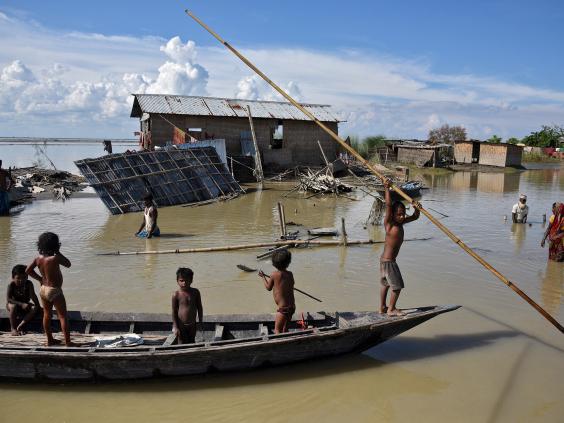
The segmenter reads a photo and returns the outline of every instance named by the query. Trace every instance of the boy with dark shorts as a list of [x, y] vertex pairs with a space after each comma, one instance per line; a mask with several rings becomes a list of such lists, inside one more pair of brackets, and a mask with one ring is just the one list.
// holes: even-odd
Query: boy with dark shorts
[[[384, 223], [386, 233], [384, 251], [380, 259], [381, 286], [380, 297], [380, 313], [387, 313], [388, 316], [401, 316], [406, 315], [395, 307], [401, 291], [404, 287], [404, 282], [401, 273], [397, 264], [396, 259], [404, 239], [404, 232], [403, 225], [418, 219], [420, 215], [419, 209], [415, 208], [414, 214], [406, 218], [406, 209], [403, 203], [396, 201], [392, 205], [389, 180], [384, 180], [386, 212]], [[390, 286], [392, 291], [390, 298], [390, 303], [389, 307], [386, 305], [387, 295]]]
[[177, 283], [180, 289], [175, 292], [172, 297], [172, 309], [173, 331], [177, 337], [179, 344], [194, 343], [197, 331], [196, 324], [196, 316], [201, 324], [203, 320], [203, 307], [199, 290], [191, 287], [193, 280], [193, 271], [188, 268], [179, 268], [176, 273]]
[[[12, 336], [16, 336], [24, 334], [25, 325], [31, 320], [40, 309], [39, 301], [35, 293], [33, 283], [27, 279], [26, 266], [20, 264], [13, 267], [12, 272], [12, 281], [8, 284], [7, 295], [7, 309], [9, 316]], [[21, 318], [21, 323], [17, 323]]]
[[259, 270], [259, 276], [263, 278], [265, 287], [269, 291], [273, 291], [274, 300], [278, 307], [276, 316], [274, 333], [280, 333], [287, 332], [289, 323], [295, 311], [294, 286], [294, 280], [292, 272], [288, 271], [287, 268], [291, 261], [291, 254], [286, 248], [275, 252], [272, 256], [272, 264], [277, 270], [268, 277], [265, 273]]
[[[41, 285], [40, 290], [40, 295], [43, 305], [43, 326], [47, 339], [47, 346], [51, 346], [62, 342], [53, 338], [51, 326], [51, 312], [53, 307], [55, 307], [64, 337], [65, 346], [73, 346], [70, 339], [70, 333], [67, 320], [67, 310], [66, 301], [62, 290], [63, 278], [60, 266], [71, 268], [71, 261], [63, 255], [60, 251], [61, 244], [57, 235], [50, 232], [45, 232], [39, 236], [37, 244], [39, 254], [27, 268], [26, 273], [33, 278], [39, 281]], [[35, 271], [36, 267], [39, 270], [40, 274]]]

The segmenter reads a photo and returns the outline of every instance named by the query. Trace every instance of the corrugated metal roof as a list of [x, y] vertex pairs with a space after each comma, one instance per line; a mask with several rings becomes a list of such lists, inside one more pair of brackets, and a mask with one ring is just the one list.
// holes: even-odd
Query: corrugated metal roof
[[[290, 120], [310, 120], [306, 115], [290, 103], [284, 102], [243, 100], [207, 97], [182, 96], [153, 94], [133, 94], [135, 98], [130, 117], [140, 117], [144, 113], [176, 114], [185, 115], [236, 117], [247, 117], [246, 107], [251, 106], [251, 113], [254, 118], [262, 118]], [[301, 105], [322, 122], [337, 122], [341, 121], [329, 105], [303, 104]]]

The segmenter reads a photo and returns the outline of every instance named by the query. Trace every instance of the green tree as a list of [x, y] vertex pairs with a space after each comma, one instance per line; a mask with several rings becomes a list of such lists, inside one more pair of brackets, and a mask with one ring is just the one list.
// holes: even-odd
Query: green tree
[[496, 135], [494, 135], [487, 140], [488, 142], [497, 144], [501, 143], [502, 139], [502, 138]]
[[540, 131], [535, 132], [531, 132], [531, 134], [523, 138], [522, 141], [525, 145], [537, 147], [558, 147], [560, 142], [561, 138], [564, 138], [564, 128], [557, 125], [551, 126], [544, 125]]
[[518, 138], [514, 137], [510, 137], [507, 141], [508, 144], [516, 144], [520, 143], [520, 140]]
[[459, 126], [452, 126], [452, 127], [446, 124], [438, 128], [430, 130], [428, 136], [429, 142], [433, 144], [446, 143], [451, 144], [457, 141], [465, 141], [467, 136], [465, 127]]

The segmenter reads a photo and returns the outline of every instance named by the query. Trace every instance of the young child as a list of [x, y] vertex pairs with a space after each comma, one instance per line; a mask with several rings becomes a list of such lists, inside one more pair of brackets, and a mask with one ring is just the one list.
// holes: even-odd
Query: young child
[[194, 343], [197, 330], [196, 325], [196, 314], [200, 323], [203, 321], [203, 307], [199, 290], [191, 287], [193, 280], [193, 271], [188, 268], [179, 268], [176, 273], [177, 283], [180, 289], [175, 292], [172, 297], [172, 309], [173, 331], [177, 336], [179, 344]]
[[[63, 277], [61, 271], [60, 266], [71, 267], [71, 262], [60, 251], [61, 244], [57, 235], [50, 232], [45, 232], [39, 236], [37, 244], [39, 254], [26, 269], [27, 274], [41, 283], [40, 294], [43, 305], [43, 325], [47, 340], [47, 346], [52, 346], [61, 342], [53, 338], [51, 327], [51, 311], [54, 305], [56, 310], [64, 337], [65, 346], [72, 346], [67, 320], [67, 316], [66, 301], [62, 291]], [[38, 268], [40, 275], [34, 270]]]
[[[380, 313], [386, 313], [390, 316], [401, 316], [406, 314], [396, 308], [396, 304], [401, 291], [404, 287], [404, 282], [397, 264], [396, 259], [404, 239], [404, 232], [403, 225], [419, 218], [420, 213], [417, 207], [411, 216], [406, 217], [406, 209], [403, 203], [396, 201], [392, 205], [390, 189], [390, 180], [384, 180], [386, 211], [384, 223], [386, 232], [384, 250], [380, 260], [381, 285], [380, 298], [381, 302], [380, 309]], [[386, 304], [388, 291], [391, 286], [391, 291], [389, 308]]]
[[154, 236], [160, 236], [160, 230], [157, 225], [158, 212], [156, 206], [153, 201], [153, 197], [152, 194], [148, 194], [143, 197], [143, 200], [145, 205], [144, 214], [144, 218], [142, 223], [135, 235], [142, 238], [151, 238]]
[[[8, 284], [7, 295], [7, 311], [8, 309], [11, 328], [11, 334], [14, 336], [22, 335], [25, 326], [35, 315], [40, 308], [39, 302], [34, 290], [33, 283], [27, 279], [26, 269], [25, 265], [18, 264], [12, 268], [12, 281]], [[22, 319], [18, 325], [17, 322], [20, 319]]]
[[272, 264], [277, 270], [268, 277], [265, 273], [259, 270], [259, 276], [263, 278], [265, 287], [269, 291], [273, 290], [274, 299], [277, 306], [277, 310], [274, 333], [282, 333], [288, 331], [288, 323], [290, 322], [295, 311], [294, 286], [294, 280], [292, 272], [288, 271], [287, 269], [291, 262], [291, 254], [286, 248], [275, 252], [272, 256]]

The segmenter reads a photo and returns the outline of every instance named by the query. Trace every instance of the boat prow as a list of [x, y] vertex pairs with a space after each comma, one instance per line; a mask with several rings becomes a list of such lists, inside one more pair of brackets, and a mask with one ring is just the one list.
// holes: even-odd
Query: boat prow
[[[193, 375], [216, 371], [237, 371], [289, 363], [365, 350], [402, 333], [440, 314], [456, 310], [458, 305], [442, 305], [404, 310], [405, 316], [391, 317], [374, 312], [322, 312], [304, 313], [305, 330], [294, 320], [288, 333], [273, 334], [275, 315], [205, 315], [194, 344], [173, 345], [172, 326], [169, 314], [102, 313], [70, 312], [68, 318], [71, 329], [71, 338], [78, 345], [71, 347], [45, 347], [39, 319], [28, 323], [28, 334], [14, 338], [5, 332], [0, 337], [0, 379], [20, 380], [51, 380], [60, 381], [79, 380], [92, 381], [136, 379], [156, 377]], [[128, 334], [137, 334], [142, 340], [142, 345], [125, 347], [105, 348], [100, 345], [99, 338], [122, 335], [123, 339]], [[9, 323], [6, 311], [0, 314], [0, 330], [9, 331]], [[58, 321], [53, 319], [54, 330], [58, 330]]]

